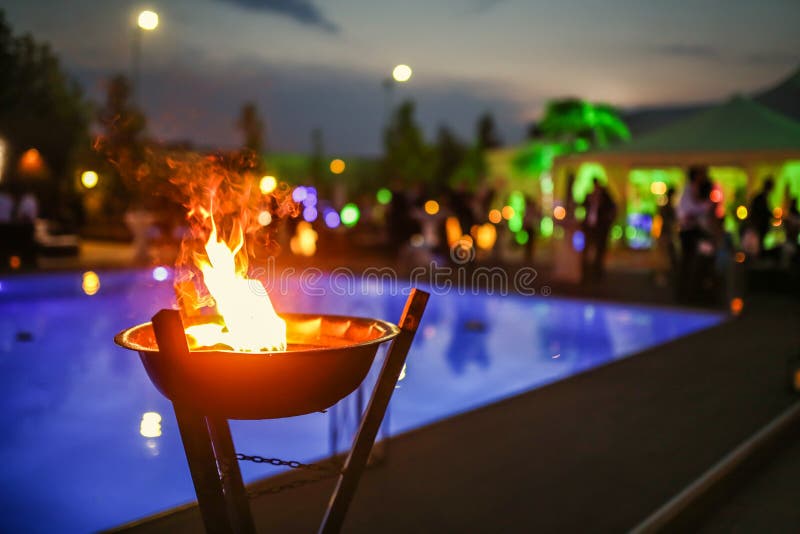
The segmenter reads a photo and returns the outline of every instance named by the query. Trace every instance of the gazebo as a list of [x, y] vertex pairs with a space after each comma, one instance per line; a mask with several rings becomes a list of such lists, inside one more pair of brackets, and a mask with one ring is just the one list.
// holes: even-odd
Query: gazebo
[[729, 215], [740, 204], [746, 203], [767, 176], [774, 177], [776, 185], [770, 200], [776, 208], [786, 203], [786, 191], [794, 199], [800, 198], [800, 123], [745, 97], [737, 96], [720, 105], [680, 120], [626, 143], [615, 145], [606, 149], [560, 156], [554, 162], [553, 174], [556, 198], [567, 199], [567, 183], [572, 183], [571, 194], [579, 203], [591, 187], [592, 179], [596, 177], [607, 184], [630, 221], [631, 215], [655, 213], [660, 196], [670, 186], [680, 191], [685, 179], [685, 170], [692, 165], [707, 165]]

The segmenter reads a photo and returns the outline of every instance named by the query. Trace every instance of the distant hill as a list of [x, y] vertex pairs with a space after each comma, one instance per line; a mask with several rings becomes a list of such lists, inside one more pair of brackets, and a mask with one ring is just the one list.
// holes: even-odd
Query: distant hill
[[[631, 133], [634, 138], [644, 133], [656, 130], [670, 123], [718, 105], [719, 101], [703, 103], [647, 107], [623, 111], [622, 115]], [[800, 66], [792, 74], [775, 85], [751, 95], [754, 100], [780, 113], [800, 122]]]

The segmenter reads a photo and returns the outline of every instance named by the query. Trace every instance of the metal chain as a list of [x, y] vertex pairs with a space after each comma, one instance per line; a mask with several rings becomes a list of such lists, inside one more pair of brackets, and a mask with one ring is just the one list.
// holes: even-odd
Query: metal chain
[[264, 463], [276, 466], [284, 466], [289, 468], [313, 471], [321, 473], [321, 475], [313, 478], [295, 480], [288, 483], [284, 484], [251, 490], [248, 493], [249, 497], [255, 497], [261, 495], [279, 493], [283, 491], [293, 489], [324, 480], [336, 477], [341, 474], [341, 466], [336, 465], [328, 466], [321, 464], [306, 464], [298, 461], [264, 457], [257, 455], [249, 455], [241, 453], [237, 453], [236, 458], [241, 461], [248, 461], [259, 464]]
[[320, 464], [307, 464], [293, 460], [284, 460], [276, 458], [270, 458], [257, 455], [249, 455], [241, 453], [236, 453], [237, 460], [244, 461], [249, 461], [255, 463], [266, 463], [275, 466], [285, 466], [294, 469], [299, 469], [326, 472], [332, 472], [337, 475], [341, 473], [341, 468], [337, 466], [327, 466]]

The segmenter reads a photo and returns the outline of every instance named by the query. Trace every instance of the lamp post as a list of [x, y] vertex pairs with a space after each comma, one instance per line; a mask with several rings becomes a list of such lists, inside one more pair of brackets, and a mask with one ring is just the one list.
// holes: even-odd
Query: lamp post
[[384, 127], [388, 127], [390, 122], [393, 104], [394, 84], [404, 83], [408, 82], [412, 76], [413, 72], [410, 66], [403, 64], [398, 64], [393, 68], [391, 76], [386, 77], [382, 83], [384, 90], [384, 100], [385, 112]]
[[144, 32], [155, 30], [159, 24], [159, 17], [157, 13], [151, 10], [143, 10], [138, 14], [136, 27], [134, 30], [132, 45], [132, 62], [131, 85], [131, 91], [135, 103], [138, 95], [139, 74], [141, 59], [142, 36]]

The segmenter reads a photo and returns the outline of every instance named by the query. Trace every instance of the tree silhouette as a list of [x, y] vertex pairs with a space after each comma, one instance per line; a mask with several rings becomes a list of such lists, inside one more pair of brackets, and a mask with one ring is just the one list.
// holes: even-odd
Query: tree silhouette
[[37, 182], [27, 181], [17, 174], [15, 164], [5, 165], [3, 182], [12, 184], [16, 188], [33, 190], [38, 194], [43, 215], [50, 216], [58, 214], [63, 198], [72, 192], [72, 180], [76, 153], [88, 144], [89, 109], [77, 84], [70, 80], [61, 69], [58, 59], [47, 44], [38, 43], [31, 35], [15, 36], [6, 20], [4, 12], [0, 8], [0, 135], [6, 142], [6, 162], [17, 162], [21, 154], [30, 148], [36, 148], [42, 156], [48, 172]]
[[414, 120], [414, 102], [406, 101], [397, 108], [385, 132], [384, 140], [385, 154], [383, 162], [383, 169], [385, 177], [404, 185], [430, 182], [433, 173], [435, 161], [433, 151], [425, 143], [421, 129]]
[[450, 183], [452, 178], [463, 163], [467, 153], [467, 149], [451, 131], [447, 126], [441, 125], [438, 131], [436, 148], [436, 164], [433, 177], [435, 188], [440, 190], [446, 188]]
[[259, 157], [263, 154], [266, 149], [266, 142], [264, 130], [264, 122], [259, 113], [255, 102], [246, 102], [241, 108], [237, 124], [238, 129], [243, 133], [243, 147], [251, 151]]
[[107, 86], [106, 99], [102, 107], [98, 110], [97, 117], [102, 133], [95, 144], [97, 149], [107, 157], [114, 165], [116, 172], [108, 186], [110, 194], [106, 202], [107, 209], [111, 211], [124, 210], [127, 206], [123, 205], [125, 199], [130, 199], [136, 204], [141, 203], [149, 194], [138, 184], [145, 159], [145, 145], [146, 119], [143, 113], [133, 104], [131, 84], [124, 75], [118, 74], [110, 79]]
[[478, 120], [476, 129], [477, 131], [477, 140], [478, 146], [481, 150], [499, 148], [502, 144], [502, 143], [496, 130], [496, 126], [493, 116], [487, 112], [482, 115]]

